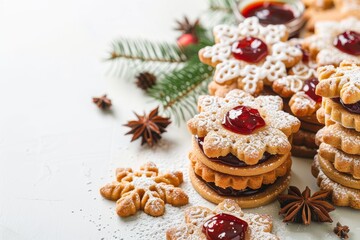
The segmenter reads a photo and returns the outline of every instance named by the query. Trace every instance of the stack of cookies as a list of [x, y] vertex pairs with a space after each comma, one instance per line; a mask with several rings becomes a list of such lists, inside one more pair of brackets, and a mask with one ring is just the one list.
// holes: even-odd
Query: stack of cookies
[[188, 121], [188, 127], [193, 136], [192, 143], [193, 147], [189, 155], [191, 164], [190, 171], [191, 182], [196, 190], [206, 199], [214, 203], [219, 203], [226, 199], [234, 199], [242, 208], [249, 208], [261, 206], [273, 201], [283, 191], [287, 188], [290, 179], [291, 161], [290, 153], [291, 147], [289, 140], [292, 134], [298, 131], [300, 126], [300, 120], [281, 110], [283, 106], [281, 97], [275, 96], [260, 96], [256, 98], [241, 90], [231, 90], [225, 97], [211, 96], [200, 96], [198, 103], [199, 114]]
[[317, 115], [319, 121], [327, 125], [317, 133], [316, 138], [319, 145], [319, 152], [315, 159], [312, 168], [312, 173], [317, 179], [318, 185], [323, 189], [332, 191], [332, 199], [335, 205], [342, 206], [349, 206], [353, 208], [360, 209], [360, 62], [348, 61], [343, 61], [338, 68], [331, 66], [322, 67], [318, 69], [320, 82], [316, 89], [316, 93], [323, 97], [322, 107], [318, 110]]

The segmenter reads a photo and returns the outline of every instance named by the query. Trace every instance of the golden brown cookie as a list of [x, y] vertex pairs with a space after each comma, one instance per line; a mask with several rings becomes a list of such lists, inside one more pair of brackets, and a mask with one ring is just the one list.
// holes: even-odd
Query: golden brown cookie
[[212, 161], [203, 153], [194, 137], [193, 140], [193, 149], [189, 154], [189, 158], [192, 162], [194, 160], [199, 161], [209, 168], [219, 172], [231, 175], [238, 176], [249, 176], [260, 175], [274, 170], [282, 165], [287, 161], [291, 154], [288, 153], [284, 155], [277, 155], [272, 157], [266, 161], [260, 164], [253, 165], [249, 165], [245, 167], [233, 167]]
[[356, 179], [360, 179], [360, 155], [351, 155], [341, 151], [325, 143], [321, 143], [320, 147], [319, 148], [319, 156], [323, 159], [325, 159], [331, 162], [334, 166], [337, 171], [349, 174], [354, 178]]
[[[206, 236], [203, 232], [203, 226], [211, 219], [222, 214], [230, 215], [246, 222], [248, 227], [244, 235], [245, 240], [258, 240], [262, 239], [271, 240], [278, 240], [279, 238], [275, 235], [271, 233], [273, 226], [272, 216], [271, 215], [246, 213], [242, 211], [240, 207], [234, 200], [228, 199], [223, 201], [213, 210], [200, 206], [194, 206], [185, 210], [185, 223], [167, 230], [166, 234], [167, 240], [205, 240]], [[237, 239], [240, 236], [231, 236]]]
[[289, 103], [290, 108], [292, 113], [296, 116], [300, 117], [304, 117], [311, 116], [315, 114], [317, 109], [319, 109], [321, 105], [322, 104], [314, 100], [302, 91], [300, 91], [293, 95], [290, 100]]
[[237, 82], [235, 82], [229, 85], [221, 85], [215, 82], [216, 81], [211, 81], [208, 86], [208, 91], [210, 95], [215, 96], [221, 97], [225, 97], [227, 93], [234, 89], [237, 89]]
[[[300, 121], [296, 118], [282, 111], [282, 101], [280, 97], [276, 96], [260, 96], [255, 98], [243, 91], [239, 90], [232, 90], [224, 98], [212, 96], [200, 96], [198, 102], [199, 113], [189, 120], [187, 125], [192, 134], [204, 138], [203, 148], [206, 156], [213, 158], [221, 156], [225, 156], [231, 153], [249, 165], [254, 165], [261, 159], [265, 151], [274, 155], [280, 154], [281, 155], [288, 153], [291, 148], [288, 138], [291, 134], [298, 131], [300, 126]], [[222, 123], [225, 117], [232, 117], [233, 114], [240, 114], [236, 107], [246, 107], [255, 110], [251, 110], [259, 113], [266, 125], [255, 130], [250, 134], [240, 134], [225, 128]]]
[[[360, 114], [352, 113], [348, 111], [340, 104], [330, 99], [326, 98], [323, 99], [322, 108], [324, 109], [325, 119], [324, 123], [327, 125], [331, 124], [331, 121], [326, 121], [327, 115], [333, 122], [337, 122], [346, 128], [350, 128], [354, 129], [359, 132], [360, 132]], [[360, 86], [360, 81], [359, 83], [359, 88]], [[360, 93], [359, 91], [359, 95], [360, 97]]]
[[317, 158], [320, 168], [325, 175], [332, 180], [344, 186], [355, 189], [360, 189], [360, 180], [354, 178], [350, 175], [337, 171], [331, 162], [325, 159], [318, 155]]
[[259, 189], [264, 184], [266, 185], [274, 183], [278, 177], [284, 176], [291, 168], [291, 160], [290, 155], [287, 160], [281, 165], [277, 168], [273, 170], [259, 175], [249, 176], [237, 176], [225, 174], [217, 171], [213, 170], [205, 165], [195, 157], [191, 158], [191, 164], [194, 171], [196, 175], [200, 177], [205, 181], [214, 183], [216, 187], [225, 188], [223, 189], [230, 187], [236, 190], [242, 190], [248, 188], [255, 189]]
[[[304, 40], [304, 45], [310, 52], [312, 58], [316, 57], [316, 61], [319, 66], [324, 66], [328, 65], [339, 66], [343, 60], [348, 60], [359, 61], [360, 55], [350, 54], [339, 49], [334, 45], [334, 41], [340, 36], [339, 40], [345, 37], [340, 35], [347, 31], [360, 32], [360, 20], [355, 18], [347, 18], [339, 22], [335, 21], [328, 21], [318, 22], [315, 27], [315, 35], [308, 37]], [[360, 11], [357, 12], [360, 14]]]
[[237, 202], [241, 208], [253, 208], [265, 205], [275, 200], [279, 194], [286, 190], [290, 182], [290, 172], [285, 175], [285, 176], [278, 178], [274, 184], [268, 186], [262, 191], [258, 193], [249, 196], [237, 197], [228, 197], [222, 196], [216, 193], [216, 192], [206, 185], [207, 184], [196, 175], [190, 166], [189, 172], [191, 181], [196, 191], [204, 198], [213, 203], [217, 204], [227, 199], [231, 199]]
[[[336, 98], [340, 97], [342, 101], [346, 104], [353, 104], [360, 101], [360, 82], [359, 78], [360, 72], [360, 55], [358, 61], [345, 60], [341, 62], [340, 67], [336, 68], [332, 66], [326, 66], [318, 68], [319, 76], [319, 83], [316, 88], [316, 94], [328, 98]], [[359, 28], [360, 26], [360, 20], [359, 22]]]
[[312, 172], [313, 176], [317, 178], [317, 185], [323, 190], [327, 190], [332, 191], [332, 202], [337, 206], [349, 206], [356, 209], [360, 209], [360, 190], [346, 187], [332, 180], [325, 175], [320, 168], [317, 158], [316, 156], [312, 165]]
[[321, 108], [317, 110], [316, 114], [318, 121], [326, 126], [328, 126], [334, 124], [335, 122], [331, 120], [331, 117], [329, 115], [325, 114], [325, 112], [324, 108], [321, 107]]
[[116, 171], [116, 181], [106, 185], [100, 189], [100, 194], [105, 198], [109, 200], [116, 201], [116, 211], [119, 216], [123, 217], [127, 217], [135, 214], [138, 210], [142, 209], [146, 213], [152, 216], [160, 216], [164, 214], [165, 210], [165, 203], [168, 203], [174, 206], [182, 206], [188, 204], [188, 197], [182, 189], [177, 187], [183, 182], [183, 177], [182, 173], [178, 171], [174, 172], [170, 172], [160, 175], [158, 169], [154, 163], [148, 162], [140, 167], [140, 171], [134, 171], [130, 168], [118, 168]]
[[337, 123], [332, 125], [324, 127], [324, 128], [319, 131], [316, 135], [316, 141], [319, 142], [324, 142], [332, 146], [349, 154], [351, 154], [360, 155], [360, 134], [354, 130], [352, 129], [347, 129], [341, 126], [341, 125]]
[[303, 0], [303, 4], [304, 3], [306, 7], [311, 8], [317, 9], [319, 10], [323, 10], [328, 9], [334, 7], [334, 3], [333, 0]]
[[[199, 51], [199, 57], [202, 62], [216, 68], [214, 76], [214, 81], [221, 85], [237, 82], [238, 88], [243, 90], [253, 95], [260, 93], [266, 84], [271, 86], [276, 79], [287, 76], [287, 69], [297, 64], [302, 58], [302, 54], [301, 50], [284, 41], [288, 40], [288, 32], [285, 25], [274, 25], [262, 26], [256, 17], [250, 17], [241, 22], [238, 27], [235, 26], [221, 25], [215, 27], [213, 32], [215, 37], [216, 45], [205, 47]], [[238, 43], [239, 40], [243, 40], [247, 37], [256, 38], [256, 43], [266, 46], [267, 50], [265, 54], [255, 61], [245, 61], [235, 57], [234, 54], [239, 54]]]

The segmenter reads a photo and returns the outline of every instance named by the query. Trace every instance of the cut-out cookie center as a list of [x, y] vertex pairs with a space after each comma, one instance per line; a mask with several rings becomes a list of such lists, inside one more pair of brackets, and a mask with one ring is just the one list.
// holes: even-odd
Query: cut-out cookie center
[[264, 120], [261, 116], [258, 110], [249, 107], [243, 106], [237, 106], [225, 114], [222, 124], [225, 128], [235, 133], [247, 135], [251, 134], [253, 131], [266, 125]]
[[235, 239], [240, 240], [244, 240], [246, 232], [248, 228], [248, 223], [232, 215], [224, 213], [220, 213], [212, 217], [204, 223], [202, 231], [206, 236], [207, 239], [212, 240], [216, 240], [220, 239], [223, 240], [231, 240]]
[[354, 55], [356, 56], [360, 56], [360, 34], [359, 32], [351, 31], [347, 31], [343, 33], [338, 35], [335, 39], [334, 42], [334, 46], [340, 50], [348, 54]]
[[315, 102], [320, 103], [322, 102], [322, 97], [318, 95], [317, 96], [315, 92], [316, 86], [317, 86], [319, 82], [317, 78], [311, 78], [307, 80], [304, 83], [303, 92], [304, 90], [305, 94], [315, 101]]
[[262, 60], [267, 56], [268, 52], [268, 48], [266, 44], [261, 40], [257, 38], [251, 37], [247, 37], [235, 42], [232, 46], [232, 53], [233, 55], [236, 59], [245, 61], [251, 63], [256, 63], [261, 61]]

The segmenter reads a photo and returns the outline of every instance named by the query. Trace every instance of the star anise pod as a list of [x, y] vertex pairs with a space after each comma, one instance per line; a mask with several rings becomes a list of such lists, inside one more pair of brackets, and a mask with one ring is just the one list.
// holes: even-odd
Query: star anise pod
[[342, 225], [338, 222], [334, 228], [334, 230], [333, 230], [336, 235], [341, 239], [347, 239], [349, 238], [348, 234], [350, 230], [350, 228], [348, 226], [344, 225]]
[[311, 191], [308, 187], [301, 193], [299, 189], [294, 186], [290, 186], [287, 195], [284, 194], [277, 197], [281, 207], [281, 209], [278, 213], [284, 216], [283, 222], [292, 222], [303, 223], [308, 226], [312, 221], [319, 222], [333, 222], [328, 213], [335, 209], [334, 206], [327, 201], [331, 192], [329, 191], [322, 190], [315, 193], [311, 196]]
[[140, 88], [146, 91], [146, 90], [154, 85], [155, 85], [156, 81], [156, 76], [151, 73], [147, 72], [143, 72], [136, 76], [136, 85]]
[[199, 19], [195, 20], [195, 22], [191, 23], [187, 17], [185, 15], [183, 21], [177, 20], [176, 19], [177, 27], [174, 29], [180, 31], [184, 34], [190, 33], [191, 34], [195, 34], [195, 31], [197, 27], [199, 24]]
[[106, 97], [108, 96], [106, 94], [100, 97], [93, 97], [93, 101], [99, 108], [104, 110], [109, 109], [112, 105], [112, 103], [110, 99]]
[[141, 116], [135, 113], [137, 120], [128, 121], [128, 123], [123, 125], [131, 128], [131, 130], [125, 134], [133, 134], [131, 142], [141, 137], [141, 145], [146, 144], [151, 147], [158, 142], [161, 138], [162, 133], [166, 132], [165, 128], [171, 123], [170, 118], [163, 117], [158, 115], [158, 107], [151, 111], [148, 115], [145, 114]]

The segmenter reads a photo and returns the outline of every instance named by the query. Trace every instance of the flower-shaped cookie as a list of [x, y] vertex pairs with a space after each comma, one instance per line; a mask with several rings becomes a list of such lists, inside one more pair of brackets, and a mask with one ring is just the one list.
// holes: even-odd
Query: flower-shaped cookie
[[[188, 208], [185, 212], [185, 224], [169, 229], [166, 234], [167, 240], [204, 240], [208, 239], [205, 235], [214, 233], [214, 234], [222, 236], [226, 234], [234, 239], [241, 239], [240, 234], [248, 240], [257, 240], [261, 239], [274, 240], [280, 239], [277, 236], [271, 233], [273, 225], [271, 216], [263, 214], [244, 213], [239, 206], [234, 200], [226, 199], [217, 206], [213, 211], [205, 207], [197, 206]], [[216, 220], [220, 220], [218, 224], [208, 224], [211, 223], [215, 223]], [[222, 216], [226, 216], [224, 220], [221, 219]], [[207, 227], [212, 229], [207, 232]], [[236, 230], [244, 231], [240, 233]], [[243, 224], [240, 227], [239, 224]]]
[[139, 209], [143, 209], [144, 212], [152, 216], [160, 216], [164, 214], [165, 210], [165, 203], [171, 204], [174, 206], [180, 206], [188, 204], [188, 197], [184, 191], [178, 187], [183, 181], [183, 176], [181, 172], [171, 172], [160, 175], [158, 169], [154, 163], [149, 162], [140, 167], [140, 171], [133, 172], [132, 168], [118, 168], [116, 171], [116, 181], [108, 184], [101, 188], [100, 191], [101, 195], [105, 198], [116, 202], [116, 211], [119, 216], [126, 217], [135, 214]]
[[[358, 18], [360, 18], [360, 1], [358, 0], [316, 0], [303, 0], [309, 8], [305, 12], [305, 17], [307, 21], [305, 28], [313, 33], [316, 22], [331, 21], [340, 21], [347, 18], [351, 16]], [[312, 5], [308, 3], [313, 2]]]
[[318, 22], [315, 26], [315, 35], [312, 36], [305, 39], [304, 44], [310, 51], [312, 57], [316, 57], [316, 60], [319, 66], [332, 65], [337, 66], [344, 60], [360, 60], [360, 50], [359, 46], [360, 42], [360, 20], [353, 18], [348, 18], [339, 22], [335, 21], [330, 21]]
[[214, 33], [216, 45], [206, 47], [200, 50], [199, 55], [201, 61], [206, 64], [216, 67], [216, 71], [214, 77], [214, 81], [219, 84], [231, 84], [237, 81], [238, 87], [251, 94], [257, 94], [261, 92], [264, 83], [271, 85], [273, 81], [287, 75], [287, 69], [297, 64], [302, 59], [302, 53], [300, 49], [285, 42], [289, 36], [285, 25], [272, 25], [262, 26], [256, 17], [252, 17], [244, 20], [238, 27], [225, 25], [220, 25], [214, 28]]
[[327, 66], [319, 68], [319, 83], [316, 89], [316, 93], [321, 96], [329, 98], [336, 98], [340, 97], [343, 103], [348, 104], [352, 104], [357, 103], [360, 99], [360, 56], [358, 61], [343, 61], [338, 68], [331, 66]]
[[[300, 126], [300, 121], [296, 118], [282, 111], [283, 104], [281, 98], [277, 96], [260, 96], [256, 98], [241, 90], [232, 90], [224, 98], [213, 96], [200, 96], [198, 102], [198, 106], [200, 113], [188, 121], [188, 127], [191, 133], [200, 137], [204, 137], [203, 148], [205, 155], [211, 158], [215, 157], [224, 156], [231, 153], [249, 165], [254, 165], [261, 159], [265, 151], [271, 154], [284, 154], [289, 152], [291, 147], [288, 138], [292, 133], [297, 132]], [[233, 110], [243, 106], [250, 108], [250, 114], [258, 111], [262, 118], [257, 123], [257, 118], [252, 119], [238, 119], [244, 121], [250, 120], [249, 125], [257, 124], [262, 121], [262, 127], [256, 129], [249, 134], [241, 134], [231, 130], [223, 124], [227, 117], [236, 119], [239, 113], [245, 112], [233, 112]]]

